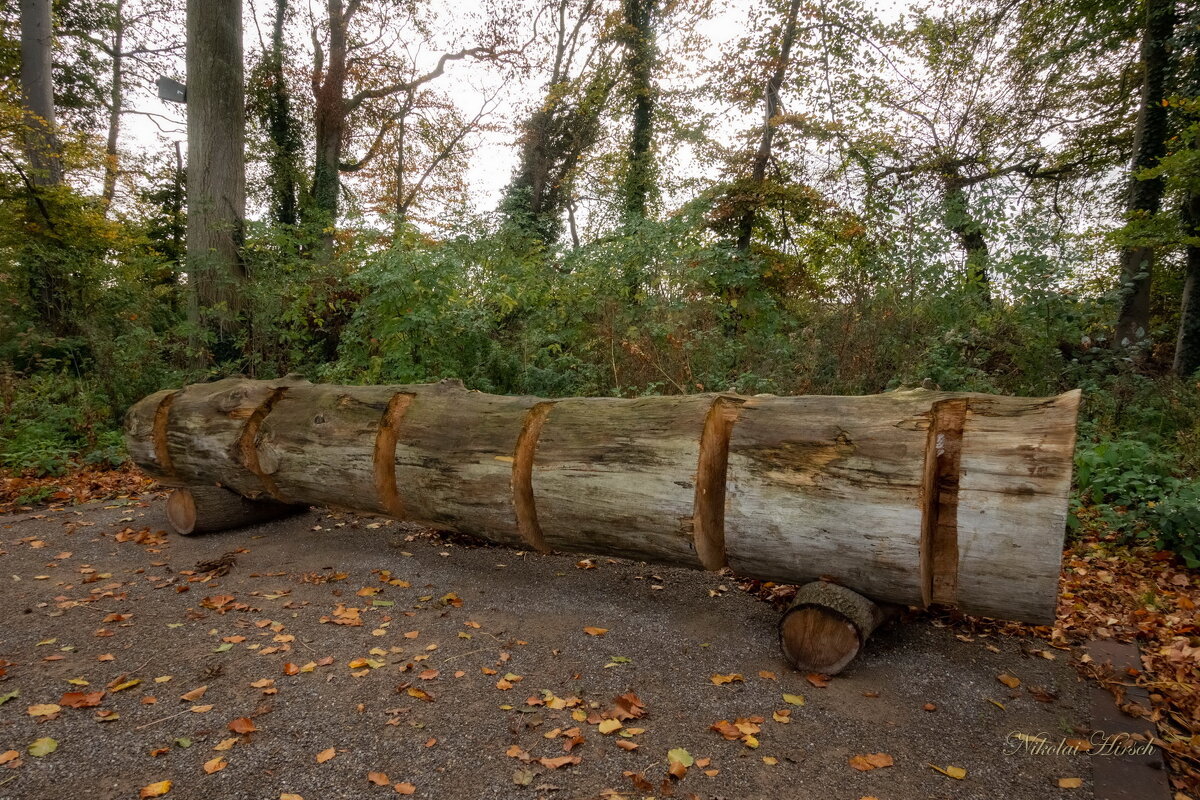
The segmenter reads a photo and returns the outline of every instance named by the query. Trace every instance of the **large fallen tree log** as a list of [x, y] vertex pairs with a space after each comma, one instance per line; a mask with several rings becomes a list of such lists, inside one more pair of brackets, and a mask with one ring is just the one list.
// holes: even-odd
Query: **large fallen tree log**
[[[863, 397], [787, 397], [716, 394], [628, 399], [501, 397], [466, 390], [458, 383], [386, 386], [315, 385], [291, 377], [275, 381], [230, 379], [152, 394], [129, 410], [125, 432], [134, 461], [164, 484], [182, 487], [223, 487], [243, 497], [283, 504], [327, 504], [451, 528], [509, 545], [605, 554], [710, 569], [730, 568], [747, 577], [793, 583], [825, 580], [885, 602], [914, 605], [946, 604], [989, 616], [1043, 623], [1053, 620], [1079, 393], [1036, 399], [915, 390]], [[855, 622], [861, 640], [872, 627]]]

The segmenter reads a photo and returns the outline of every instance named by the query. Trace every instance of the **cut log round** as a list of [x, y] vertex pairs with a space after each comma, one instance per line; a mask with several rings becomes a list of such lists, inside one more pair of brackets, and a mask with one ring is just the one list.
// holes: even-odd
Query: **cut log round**
[[790, 663], [800, 671], [834, 675], [842, 671], [858, 654], [871, 634], [886, 617], [887, 611], [869, 599], [851, 590], [833, 583], [818, 581], [801, 587], [789, 609], [780, 621], [779, 630], [781, 650]]
[[167, 519], [173, 530], [182, 535], [215, 532], [252, 525], [289, 516], [306, 510], [307, 506], [281, 503], [273, 500], [250, 500], [226, 489], [218, 487], [192, 487], [175, 489], [168, 499], [166, 509]]

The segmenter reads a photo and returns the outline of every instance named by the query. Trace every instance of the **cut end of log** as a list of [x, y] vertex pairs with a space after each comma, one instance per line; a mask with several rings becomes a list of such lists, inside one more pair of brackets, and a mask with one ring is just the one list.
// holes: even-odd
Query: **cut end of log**
[[181, 535], [216, 532], [256, 524], [286, 517], [306, 510], [307, 506], [281, 503], [273, 500], [250, 500], [222, 487], [191, 487], [177, 489], [171, 493], [166, 505], [166, 515], [171, 528]]
[[725, 499], [730, 436], [736, 419], [741, 400], [729, 397], [716, 397], [708, 413], [700, 440], [700, 455], [695, 490], [693, 525], [694, 542], [697, 556], [706, 570], [717, 571], [727, 566], [724, 530]]
[[885, 611], [871, 600], [839, 585], [826, 582], [813, 582], [800, 588], [791, 607], [781, 620], [779, 628], [780, 644], [783, 654], [797, 670], [832, 675], [839, 673], [856, 657], [871, 634], [885, 616]]
[[398, 393], [391, 398], [381, 419], [375, 440], [373, 454], [373, 472], [376, 492], [382, 507], [393, 517], [404, 518], [405, 510], [397, 485], [395, 460], [400, 427], [406, 413], [414, 397], [413, 393]]
[[543, 402], [532, 406], [527, 413], [516, 444], [512, 469], [513, 504], [519, 532], [523, 540], [530, 548], [543, 553], [550, 551], [539, 523], [532, 481], [533, 463], [542, 428], [553, 407], [554, 402]]

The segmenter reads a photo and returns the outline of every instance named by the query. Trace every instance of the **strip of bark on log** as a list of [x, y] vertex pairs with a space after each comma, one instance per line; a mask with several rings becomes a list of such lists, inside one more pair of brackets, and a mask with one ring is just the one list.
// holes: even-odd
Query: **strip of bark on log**
[[167, 501], [166, 514], [171, 527], [179, 534], [186, 535], [215, 532], [266, 522], [303, 512], [307, 509], [306, 505], [283, 504], [273, 500], [250, 500], [221, 487], [194, 486], [174, 490]]

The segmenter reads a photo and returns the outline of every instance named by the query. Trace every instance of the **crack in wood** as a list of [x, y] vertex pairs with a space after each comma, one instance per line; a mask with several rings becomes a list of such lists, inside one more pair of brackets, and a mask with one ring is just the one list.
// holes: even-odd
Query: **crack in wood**
[[400, 519], [405, 518], [405, 505], [400, 495], [396, 477], [396, 454], [399, 437], [399, 428], [416, 394], [408, 392], [401, 392], [392, 396], [380, 420], [373, 447], [373, 474], [376, 493], [380, 503], [390, 516]]
[[696, 554], [705, 569], [715, 572], [727, 566], [724, 524], [729, 443], [743, 399], [720, 396], [715, 398], [707, 414], [701, 436], [692, 521], [692, 533]]
[[277, 402], [287, 392], [287, 387], [276, 387], [250, 415], [243, 427], [235, 444], [234, 451], [243, 467], [257, 476], [267, 494], [282, 503], [290, 502], [280, 492], [273, 477], [264, 470], [260, 463], [258, 449], [258, 436], [262, 423]]
[[931, 410], [924, 459], [924, 476], [922, 486], [922, 525], [920, 545], [920, 561], [923, 604], [928, 605], [932, 603], [956, 604], [958, 591], [958, 505], [963, 429], [969, 407], [967, 398], [953, 398], [935, 402]]
[[545, 421], [555, 404], [552, 400], [533, 405], [527, 412], [516, 444], [512, 467], [512, 481], [513, 503], [518, 529], [522, 539], [530, 548], [540, 552], [549, 552], [538, 518], [532, 480], [533, 464], [539, 438]]

